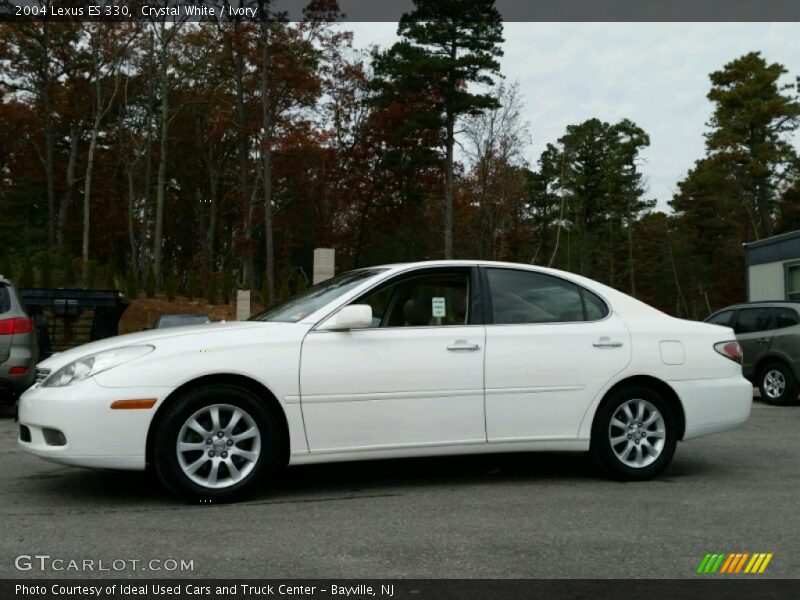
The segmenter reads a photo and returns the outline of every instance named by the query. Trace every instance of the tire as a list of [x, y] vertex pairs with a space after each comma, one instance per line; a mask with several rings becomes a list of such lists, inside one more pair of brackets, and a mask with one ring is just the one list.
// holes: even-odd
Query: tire
[[787, 365], [781, 362], [774, 362], [768, 364], [762, 369], [758, 380], [758, 384], [762, 399], [768, 403], [773, 405], [786, 406], [798, 403], [798, 384], [793, 372]]
[[154, 441], [154, 461], [156, 473], [164, 485], [178, 497], [193, 503], [225, 503], [240, 500], [255, 489], [267, 474], [276, 470], [279, 463], [280, 433], [275, 417], [265, 403], [250, 391], [233, 385], [213, 384], [189, 391], [170, 406], [158, 423]]
[[[590, 453], [596, 465], [607, 475], [615, 479], [633, 481], [650, 479], [665, 469], [672, 460], [677, 445], [677, 421], [672, 409], [661, 393], [651, 388], [642, 386], [630, 386], [615, 391], [602, 402], [595, 416], [591, 434]], [[626, 409], [630, 410], [630, 418]]]

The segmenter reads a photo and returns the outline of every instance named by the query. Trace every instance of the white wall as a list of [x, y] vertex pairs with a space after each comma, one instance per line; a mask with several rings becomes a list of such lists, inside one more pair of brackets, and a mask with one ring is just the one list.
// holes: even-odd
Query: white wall
[[748, 283], [749, 301], [772, 300], [781, 300], [785, 298], [784, 279], [784, 261], [777, 261], [779, 262], [766, 263], [748, 266]]

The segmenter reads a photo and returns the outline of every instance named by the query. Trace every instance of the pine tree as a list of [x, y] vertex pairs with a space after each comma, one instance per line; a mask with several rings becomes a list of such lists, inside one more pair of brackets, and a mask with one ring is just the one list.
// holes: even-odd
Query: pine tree
[[500, 45], [503, 41], [503, 22], [493, 0], [414, 0], [414, 10], [403, 15], [398, 26], [398, 34], [402, 39], [386, 52], [377, 56], [374, 64], [379, 91], [379, 102], [385, 105], [412, 99], [427, 106], [414, 111], [412, 126], [441, 130], [445, 150], [444, 229], [444, 259], [453, 258], [453, 204], [455, 127], [457, 119], [463, 115], [476, 114], [499, 105], [493, 95], [473, 93], [469, 89], [469, 84], [492, 85], [500, 67], [498, 59], [503, 53]]
[[711, 128], [706, 135], [708, 155], [735, 166], [737, 180], [757, 220], [758, 237], [765, 237], [772, 234], [779, 194], [800, 160], [791, 139], [800, 126], [800, 107], [795, 84], [781, 84], [778, 79], [788, 72], [782, 64], [768, 64], [759, 52], [752, 52], [725, 65], [723, 69], [709, 75], [713, 86], [707, 96], [715, 105], [714, 112], [709, 124]]

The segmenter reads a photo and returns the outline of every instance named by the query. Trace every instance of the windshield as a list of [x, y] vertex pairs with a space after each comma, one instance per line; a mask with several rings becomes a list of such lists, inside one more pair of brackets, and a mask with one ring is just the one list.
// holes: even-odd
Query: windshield
[[328, 304], [340, 296], [355, 288], [366, 280], [385, 270], [383, 269], [373, 268], [347, 272], [333, 278], [323, 281], [291, 299], [254, 316], [249, 320], [260, 321], [297, 322]]
[[157, 320], [156, 328], [162, 328], [210, 323], [210, 318], [206, 315], [163, 315]]

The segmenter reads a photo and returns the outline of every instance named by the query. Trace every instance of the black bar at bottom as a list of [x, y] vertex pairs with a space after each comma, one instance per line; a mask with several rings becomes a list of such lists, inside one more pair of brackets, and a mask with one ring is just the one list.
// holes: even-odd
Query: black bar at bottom
[[153, 600], [251, 600], [272, 599], [295, 600], [486, 600], [501, 599], [505, 600], [624, 599], [671, 600], [690, 598], [729, 600], [778, 600], [800, 598], [800, 580], [751, 579], [733, 575], [729, 578], [670, 580], [446, 580], [379, 579], [373, 580], [306, 580], [300, 579], [270, 580], [190, 580], [72, 579], [0, 580], [0, 597], [4, 600]]

